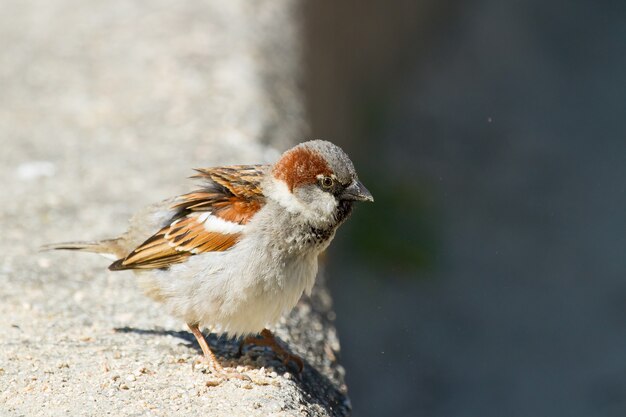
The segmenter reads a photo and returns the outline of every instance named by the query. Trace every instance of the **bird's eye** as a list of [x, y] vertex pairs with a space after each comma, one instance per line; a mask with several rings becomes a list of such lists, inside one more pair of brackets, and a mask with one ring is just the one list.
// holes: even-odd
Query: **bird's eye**
[[320, 179], [320, 184], [321, 182], [322, 187], [328, 189], [332, 187], [334, 183], [333, 179], [331, 177], [325, 176]]

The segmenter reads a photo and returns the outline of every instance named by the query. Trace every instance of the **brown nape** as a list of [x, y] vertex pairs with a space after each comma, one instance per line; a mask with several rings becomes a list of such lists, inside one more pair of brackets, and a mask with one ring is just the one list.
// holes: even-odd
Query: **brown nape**
[[282, 180], [286, 183], [291, 191], [296, 187], [307, 184], [313, 184], [317, 182], [317, 175], [323, 175], [328, 176], [333, 173], [328, 164], [317, 152], [301, 147], [297, 147], [284, 154], [282, 158], [277, 162], [273, 169], [273, 174], [275, 178]]

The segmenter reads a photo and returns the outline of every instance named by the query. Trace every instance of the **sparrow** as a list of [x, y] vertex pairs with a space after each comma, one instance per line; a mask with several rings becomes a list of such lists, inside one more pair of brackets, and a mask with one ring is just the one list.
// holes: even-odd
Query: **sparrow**
[[170, 314], [184, 321], [197, 340], [210, 367], [219, 374], [230, 377], [215, 357], [201, 330], [205, 328], [234, 337], [256, 338], [255, 343], [269, 346], [286, 361], [294, 360], [302, 371], [302, 360], [290, 354], [278, 344], [269, 328], [294, 307], [303, 294], [310, 294], [318, 271], [318, 257], [330, 244], [338, 227], [350, 216], [355, 201], [373, 201], [372, 195], [359, 180], [352, 162], [343, 150], [328, 141], [315, 140], [302, 143], [288, 150], [272, 165], [239, 165], [197, 169], [193, 178], [201, 180], [201, 188], [148, 207], [131, 218], [128, 232], [117, 238], [93, 242], [77, 242], [48, 245], [45, 249], [77, 250], [98, 253], [115, 260], [108, 268], [112, 271], [133, 270], [146, 295], [163, 304]]

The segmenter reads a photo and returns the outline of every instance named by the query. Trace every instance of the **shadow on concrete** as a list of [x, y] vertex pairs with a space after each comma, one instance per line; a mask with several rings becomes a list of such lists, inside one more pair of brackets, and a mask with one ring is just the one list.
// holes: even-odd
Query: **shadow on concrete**
[[[252, 344], [246, 344], [240, 352], [241, 338], [229, 338], [211, 333], [205, 336], [211, 348], [219, 359], [236, 359], [246, 355], [251, 358], [251, 363], [258, 368], [264, 367], [272, 369], [280, 375], [284, 375], [287, 371], [294, 376], [291, 380], [295, 383], [301, 393], [311, 401], [323, 408], [332, 416], [346, 416], [349, 412], [351, 405], [339, 388], [313, 366], [303, 357], [304, 367], [302, 373], [297, 373], [295, 368], [289, 365], [284, 365], [271, 349], [261, 346], [256, 346]], [[201, 356], [202, 350], [192, 332], [169, 330], [157, 328], [153, 329], [142, 329], [130, 327], [114, 328], [114, 331], [120, 333], [132, 333], [143, 336], [171, 336], [182, 340], [186, 346], [194, 349]], [[284, 340], [276, 336], [280, 344], [293, 354]]]

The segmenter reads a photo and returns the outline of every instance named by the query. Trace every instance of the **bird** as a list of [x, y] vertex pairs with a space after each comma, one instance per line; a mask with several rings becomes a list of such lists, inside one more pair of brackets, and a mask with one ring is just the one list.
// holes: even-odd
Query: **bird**
[[269, 346], [285, 361], [293, 360], [302, 372], [302, 359], [290, 354], [278, 344], [270, 328], [285, 314], [292, 310], [303, 294], [310, 294], [318, 271], [318, 258], [329, 246], [337, 229], [351, 215], [355, 201], [374, 201], [373, 196], [359, 180], [352, 161], [341, 148], [328, 141], [310, 140], [299, 144], [284, 152], [273, 165], [238, 165], [196, 169], [193, 178], [200, 181], [199, 189], [166, 200], [148, 207], [131, 218], [127, 232], [116, 238], [90, 242], [76, 242], [53, 244], [42, 248], [48, 250], [75, 250], [97, 253], [114, 260], [108, 269], [112, 271], [134, 270], [140, 286], [147, 296], [164, 305], [169, 313], [185, 322], [197, 341], [211, 369], [226, 379], [241, 376], [222, 368], [200, 329], [209, 328], [215, 332]]

